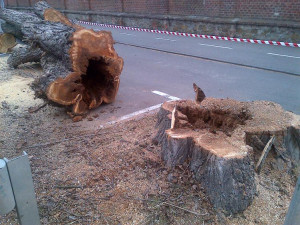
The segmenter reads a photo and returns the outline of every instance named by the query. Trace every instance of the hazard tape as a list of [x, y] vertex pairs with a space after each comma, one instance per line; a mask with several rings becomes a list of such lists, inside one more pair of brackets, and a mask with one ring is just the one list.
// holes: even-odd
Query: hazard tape
[[121, 29], [125, 30], [129, 30], [146, 32], [162, 34], [191, 37], [198, 38], [210, 39], [219, 40], [223, 40], [236, 42], [240, 42], [258, 44], [263, 44], [280, 46], [299, 47], [300, 47], [300, 44], [294, 43], [282, 42], [276, 41], [254, 40], [256, 39], [246, 39], [238, 38], [224, 37], [209, 35], [203, 35], [186, 33], [167, 31], [155, 30], [139, 28], [129, 27], [120, 26], [116, 25], [102, 24], [91, 22], [82, 21], [78, 21], [79, 23], [89, 25], [99, 26], [104, 27]]

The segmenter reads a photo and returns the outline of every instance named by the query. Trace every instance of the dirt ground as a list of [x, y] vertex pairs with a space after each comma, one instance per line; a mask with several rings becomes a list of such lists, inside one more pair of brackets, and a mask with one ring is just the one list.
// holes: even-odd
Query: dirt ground
[[[34, 94], [29, 86], [33, 79], [41, 73], [40, 65], [32, 64], [23, 66], [16, 70], [9, 69], [6, 64], [7, 57], [0, 57], [0, 157], [12, 158], [19, 155], [24, 151], [28, 153], [30, 160], [40, 215], [42, 224], [185, 224], [282, 224], [290, 202], [296, 181], [297, 172], [288, 169], [285, 163], [275, 158], [275, 154], [270, 153], [260, 175], [256, 175], [257, 195], [252, 205], [244, 212], [237, 215], [226, 216], [221, 212], [214, 211], [201, 186], [194, 181], [193, 176], [184, 165], [171, 171], [166, 168], [160, 160], [160, 147], [151, 141], [155, 133], [156, 115], [155, 111], [130, 120], [111, 125], [102, 126], [97, 129], [89, 129], [73, 122], [67, 114], [67, 109], [49, 103], [35, 112], [31, 112], [36, 106], [40, 106], [45, 102], [41, 99], [35, 99]], [[14, 211], [7, 215], [0, 217], [0, 224], [17, 224], [16, 212]], [[101, 123], [101, 113], [92, 112], [80, 123]], [[114, 113], [114, 110], [104, 110], [108, 113]], [[255, 159], [259, 158], [260, 154], [256, 152]], [[102, 108], [109, 109], [109, 104]]]

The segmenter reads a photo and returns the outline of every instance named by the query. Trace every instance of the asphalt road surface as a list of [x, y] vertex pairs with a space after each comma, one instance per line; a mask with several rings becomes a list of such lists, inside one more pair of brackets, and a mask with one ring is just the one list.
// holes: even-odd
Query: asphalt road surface
[[[126, 113], [131, 113], [166, 101], [168, 98], [157, 96], [158, 91], [183, 99], [194, 99], [192, 84], [194, 82], [205, 91], [206, 96], [221, 98], [231, 98], [242, 101], [263, 100], [273, 101], [280, 104], [287, 110], [300, 114], [300, 48], [243, 43], [167, 35], [92, 26], [86, 26], [98, 30], [110, 30], [116, 42], [115, 48], [119, 55], [124, 58], [125, 65], [121, 77], [120, 90], [115, 105], [127, 105]], [[134, 107], [127, 106], [132, 103]]]

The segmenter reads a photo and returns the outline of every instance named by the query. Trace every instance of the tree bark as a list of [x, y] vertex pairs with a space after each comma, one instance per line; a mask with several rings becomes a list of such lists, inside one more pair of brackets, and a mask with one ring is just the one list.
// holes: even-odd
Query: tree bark
[[28, 23], [24, 23], [21, 30], [24, 35], [24, 39], [28, 42], [32, 43], [40, 48], [44, 51], [49, 53], [62, 60], [67, 67], [71, 68], [70, 61], [69, 51], [72, 43], [70, 39], [75, 31], [75, 29], [71, 27], [64, 25], [60, 23], [56, 23], [45, 21], [42, 21], [34, 23], [32, 22]]
[[46, 9], [53, 8], [46, 2], [44, 1], [40, 1], [36, 3], [33, 8], [34, 13], [35, 13], [39, 18], [44, 19], [44, 14]]
[[15, 37], [20, 40], [24, 39], [23, 38], [23, 35], [20, 29], [17, 29], [15, 25], [14, 27], [13, 25], [6, 22], [2, 23], [1, 24], [1, 28], [4, 33], [12, 34]]
[[34, 15], [27, 13], [13, 10], [9, 9], [0, 9], [0, 18], [4, 20], [8, 23], [16, 27], [16, 29], [21, 30], [21, 28], [24, 23], [31, 22], [39, 22], [42, 20], [35, 15]]
[[41, 49], [27, 46], [25, 47], [21, 47], [15, 50], [9, 57], [7, 61], [7, 62], [11, 68], [12, 67], [15, 68], [20, 65], [29, 62], [40, 62], [43, 52]]

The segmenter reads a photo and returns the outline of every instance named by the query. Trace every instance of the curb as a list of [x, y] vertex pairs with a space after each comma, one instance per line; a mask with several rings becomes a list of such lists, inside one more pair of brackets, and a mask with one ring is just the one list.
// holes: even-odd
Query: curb
[[129, 30], [145, 32], [155, 33], [171, 35], [178, 36], [182, 36], [198, 38], [211, 39], [218, 40], [222, 40], [236, 42], [240, 42], [256, 44], [262, 44], [279, 46], [296, 47], [300, 47], [300, 44], [294, 43], [282, 42], [276, 41], [254, 40], [256, 39], [244, 39], [238, 38], [224, 37], [209, 35], [204, 35], [185, 33], [175, 32], [146, 29], [140, 28], [128, 27], [120, 26], [116, 25], [102, 24], [91, 22], [82, 21], [78, 21], [78, 23], [89, 25], [92, 25], [104, 27], [121, 29], [125, 30]]

